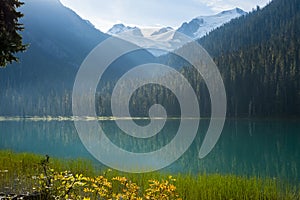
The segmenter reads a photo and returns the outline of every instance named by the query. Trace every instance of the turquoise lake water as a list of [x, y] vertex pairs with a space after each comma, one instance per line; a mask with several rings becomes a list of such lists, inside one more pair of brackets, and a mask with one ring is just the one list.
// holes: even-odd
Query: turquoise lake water
[[[212, 151], [203, 159], [198, 159], [198, 154], [209, 123], [209, 119], [200, 119], [198, 134], [188, 150], [176, 162], [162, 170], [171, 173], [214, 173], [265, 176], [273, 177], [292, 182], [300, 180], [300, 120], [292, 120], [274, 119], [270, 120], [238, 119], [227, 119], [221, 136], [218, 142]], [[85, 158], [92, 159], [97, 165], [102, 166], [85, 148], [78, 135], [72, 120], [10, 119], [2, 119], [0, 122], [0, 149], [9, 149], [19, 152], [30, 152], [42, 154], [47, 154], [52, 157], [67, 158]], [[118, 146], [126, 150], [134, 152], [147, 152], [159, 149], [170, 142], [175, 135], [180, 121], [175, 119], [169, 119], [166, 123], [161, 132], [150, 138], [146, 139], [134, 138], [123, 133], [117, 126], [114, 120], [104, 120], [98, 121], [108, 137]], [[137, 125], [147, 124], [148, 120], [136, 120]]]

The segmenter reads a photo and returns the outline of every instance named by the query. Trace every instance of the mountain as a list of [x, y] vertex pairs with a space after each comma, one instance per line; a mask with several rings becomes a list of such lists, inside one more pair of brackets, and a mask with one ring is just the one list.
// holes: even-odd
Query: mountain
[[[109, 36], [96, 29], [87, 21], [80, 18], [76, 13], [62, 5], [59, 0], [24, 0], [25, 4], [19, 9], [25, 14], [21, 21], [26, 29], [21, 33], [25, 43], [29, 44], [28, 50], [24, 53], [19, 54], [20, 62], [7, 67], [0, 71], [1, 76], [11, 76], [10, 84], [36, 84], [36, 81], [59, 81], [59, 79], [63, 81], [71, 79], [70, 73], [74, 74], [87, 54], [100, 42]], [[1, 81], [8, 80], [7, 78], [1, 78]], [[48, 77], [52, 76], [53, 80]]]
[[123, 24], [115, 24], [113, 27], [108, 30], [107, 34], [111, 35], [115, 35], [120, 34], [127, 31], [132, 31], [134, 35], [143, 36], [139, 28], [135, 27], [126, 26]]
[[[224, 11], [218, 14], [210, 16], [197, 17], [188, 23], [183, 23], [179, 29], [175, 30], [171, 27], [153, 28], [145, 28], [143, 29], [136, 27], [125, 26], [124, 24], [117, 24], [112, 27], [107, 33], [108, 34], [116, 36], [129, 41], [137, 45], [147, 49], [151, 53], [155, 56], [160, 56], [179, 48], [193, 39], [199, 38], [205, 35], [211, 31], [235, 18], [239, 17], [246, 14], [244, 11], [236, 7], [235, 9]], [[182, 35], [176, 34], [176, 31], [183, 33]]]
[[185, 38], [183, 37], [179, 39], [174, 36], [176, 32], [173, 28], [169, 27], [159, 28], [145, 28], [141, 29], [137, 27], [132, 27], [121, 24], [116, 24], [106, 33], [120, 38], [126, 40], [139, 46], [145, 49], [153, 55], [157, 57], [172, 51], [180, 47], [184, 44], [191, 40], [189, 38]]
[[[142, 33], [140, 28], [136, 27], [126, 26], [123, 24], [116, 24], [107, 31], [107, 34], [112, 35], [119, 35], [125, 32], [133, 32], [135, 36], [136, 35], [143, 37], [144, 35]], [[175, 30], [171, 27], [164, 27], [159, 29], [155, 28], [154, 28], [148, 30], [152, 30], [155, 32], [151, 32], [150, 35], [151, 36], [163, 34], [167, 32]], [[137, 33], [139, 34], [136, 34]], [[149, 34], [148, 35], [149, 37]]]
[[[194, 39], [200, 38], [204, 36], [211, 31], [221, 26], [226, 23], [230, 22], [233, 19], [248, 14], [240, 8], [235, 8], [235, 9], [223, 11], [215, 15], [207, 16], [200, 16], [191, 20], [190, 22], [185, 22], [176, 30]], [[106, 34], [113, 35], [119, 35], [125, 32], [129, 33], [130, 32], [141, 31], [141, 29], [135, 26], [135, 27], [126, 26], [123, 24], [116, 24], [112, 26]], [[149, 38], [152, 36], [158, 35], [165, 34], [169, 32], [174, 32], [174, 29], [171, 27], [163, 27], [161, 28], [154, 28], [150, 29], [152, 32], [145, 35], [139, 33], [139, 36]]]
[[181, 27], [179, 27], [177, 31], [187, 35], [192, 38], [197, 39], [195, 38], [200, 38], [204, 36], [213, 30], [228, 22], [230, 22], [232, 19], [237, 18], [246, 14], [242, 9], [236, 8], [235, 9], [224, 11], [215, 15], [209, 16], [200, 16], [191, 20], [190, 22], [186, 22], [181, 25]]
[[171, 27], [164, 27], [160, 29], [159, 30], [152, 33], [151, 36], [153, 36], [162, 34], [166, 33], [170, 31], [173, 31], [173, 28]]
[[[82, 61], [93, 48], [100, 42], [109, 36], [96, 29], [87, 21], [82, 19], [74, 12], [68, 8], [64, 7], [58, 0], [24, 0], [25, 4], [20, 9], [24, 16], [21, 20], [25, 27], [25, 31], [21, 32], [24, 42], [29, 44], [27, 51], [17, 55], [20, 59], [20, 63], [15, 63], [0, 70], [0, 115], [18, 115], [22, 114], [35, 115], [51, 114], [51, 109], [55, 112], [62, 107], [61, 102], [65, 98], [70, 98], [63, 95], [63, 91], [68, 90], [72, 88], [76, 73]], [[65, 112], [62, 108], [61, 113]]]
[[[0, 70], [0, 115], [37, 115], [41, 116], [50, 115], [72, 115], [71, 104], [72, 90], [77, 71], [85, 58], [95, 46], [110, 36], [97, 30], [90, 22], [81, 18], [73, 11], [63, 6], [59, 0], [24, 0], [25, 4], [20, 9], [24, 16], [21, 20], [26, 29], [21, 33], [25, 43], [30, 44], [26, 52], [18, 54], [21, 63], [15, 63]], [[105, 74], [105, 80], [114, 80], [134, 66], [149, 62], [153, 62], [153, 57], [149, 52], [141, 50], [125, 55], [114, 61]]]

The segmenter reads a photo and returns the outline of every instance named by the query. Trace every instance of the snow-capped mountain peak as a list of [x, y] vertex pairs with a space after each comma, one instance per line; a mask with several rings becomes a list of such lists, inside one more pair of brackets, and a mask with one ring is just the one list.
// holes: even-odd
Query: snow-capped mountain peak
[[170, 51], [172, 51], [180, 47], [194, 39], [200, 38], [204, 36], [213, 30], [219, 27], [233, 19], [241, 16], [247, 13], [238, 8], [233, 9], [225, 11], [219, 13], [215, 15], [207, 16], [200, 16], [193, 19], [189, 22], [183, 23], [179, 29], [175, 30], [170, 27], [154, 28], [142, 29], [135, 27], [126, 26], [123, 24], [117, 24], [112, 27], [107, 33], [124, 39], [144, 48], [148, 49], [153, 55], [158, 56]]
[[151, 36], [158, 35], [171, 31], [175, 30], [171, 27], [166, 27], [159, 29], [159, 30], [152, 33]]
[[[123, 25], [114, 25], [109, 31], [108, 33], [114, 36], [125, 40], [135, 44], [141, 47], [146, 49], [155, 56], [159, 56], [174, 50], [180, 47], [191, 40], [189, 39], [185, 39], [183, 36], [181, 40], [175, 40], [174, 35], [176, 31], [172, 27], [154, 28], [146, 28], [140, 29], [136, 27], [130, 27]], [[117, 34], [111, 34], [115, 32]]]
[[200, 16], [193, 19], [190, 22], [186, 23], [188, 22], [183, 23], [181, 27], [176, 31], [178, 31], [187, 35], [195, 39], [200, 38], [206, 35], [206, 34], [219, 27], [235, 18], [239, 17], [246, 14], [243, 10], [239, 8], [235, 8], [235, 9], [223, 11], [215, 15], [207, 16]]
[[135, 27], [126, 26], [123, 24], [115, 24], [113, 27], [108, 30], [107, 34], [112, 35], [116, 35], [120, 34], [124, 32], [130, 31], [134, 31], [138, 32], [138, 30], [141, 30], [139, 28]]

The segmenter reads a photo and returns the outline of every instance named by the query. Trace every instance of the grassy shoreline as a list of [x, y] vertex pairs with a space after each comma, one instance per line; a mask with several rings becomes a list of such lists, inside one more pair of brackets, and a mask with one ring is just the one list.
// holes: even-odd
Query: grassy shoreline
[[[169, 180], [169, 174], [165, 174], [157, 172], [141, 174], [132, 174], [115, 171], [98, 170], [90, 161], [81, 159], [73, 160], [66, 160], [54, 158], [50, 158], [49, 162], [46, 166], [53, 171], [47, 173], [54, 173], [58, 177], [64, 172], [68, 172], [72, 177], [68, 177], [70, 180], [77, 175], [81, 175], [91, 181], [95, 177], [103, 177], [107, 179], [107, 183], [114, 183], [117, 177], [126, 177], [126, 180], [136, 184], [137, 195], [144, 194], [153, 190], [148, 190], [151, 186], [150, 181], [156, 181], [163, 185], [167, 180], [171, 189], [173, 184], [177, 188], [173, 192], [177, 194], [178, 198], [190, 200], [199, 199], [292, 199], [300, 199], [300, 195], [299, 186], [291, 185], [287, 183], [283, 183], [276, 179], [271, 178], [245, 177], [228, 174], [229, 175], [211, 174], [200, 174], [196, 176], [185, 174], [181, 174], [173, 175], [174, 183]], [[40, 192], [42, 188], [41, 174], [46, 181], [43, 160], [45, 161], [45, 156], [29, 153], [17, 153], [7, 150], [0, 150], [0, 192], [5, 193], [13, 193], [17, 194], [24, 193]], [[85, 195], [78, 187], [75, 194]], [[116, 186], [112, 185], [111, 192], [115, 191], [119, 192]], [[58, 184], [57, 188], [62, 188], [58, 185], [67, 181], [62, 179]], [[89, 195], [92, 200], [97, 197]], [[168, 199], [178, 199], [174, 197]], [[56, 181], [60, 181], [57, 177]]]

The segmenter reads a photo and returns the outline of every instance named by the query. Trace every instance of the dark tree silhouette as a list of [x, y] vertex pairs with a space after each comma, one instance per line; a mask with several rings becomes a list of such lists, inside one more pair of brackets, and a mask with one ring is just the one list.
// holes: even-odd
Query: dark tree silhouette
[[24, 45], [22, 41], [22, 36], [18, 33], [24, 29], [23, 25], [19, 23], [19, 19], [24, 15], [22, 13], [17, 11], [17, 8], [24, 4], [23, 2], [19, 2], [19, 0], [0, 0], [0, 52], [1, 50], [0, 59], [0, 66], [5, 67], [8, 63], [12, 63], [14, 61], [18, 61], [18, 58], [14, 55], [18, 52], [22, 52], [26, 49], [26, 45]]

